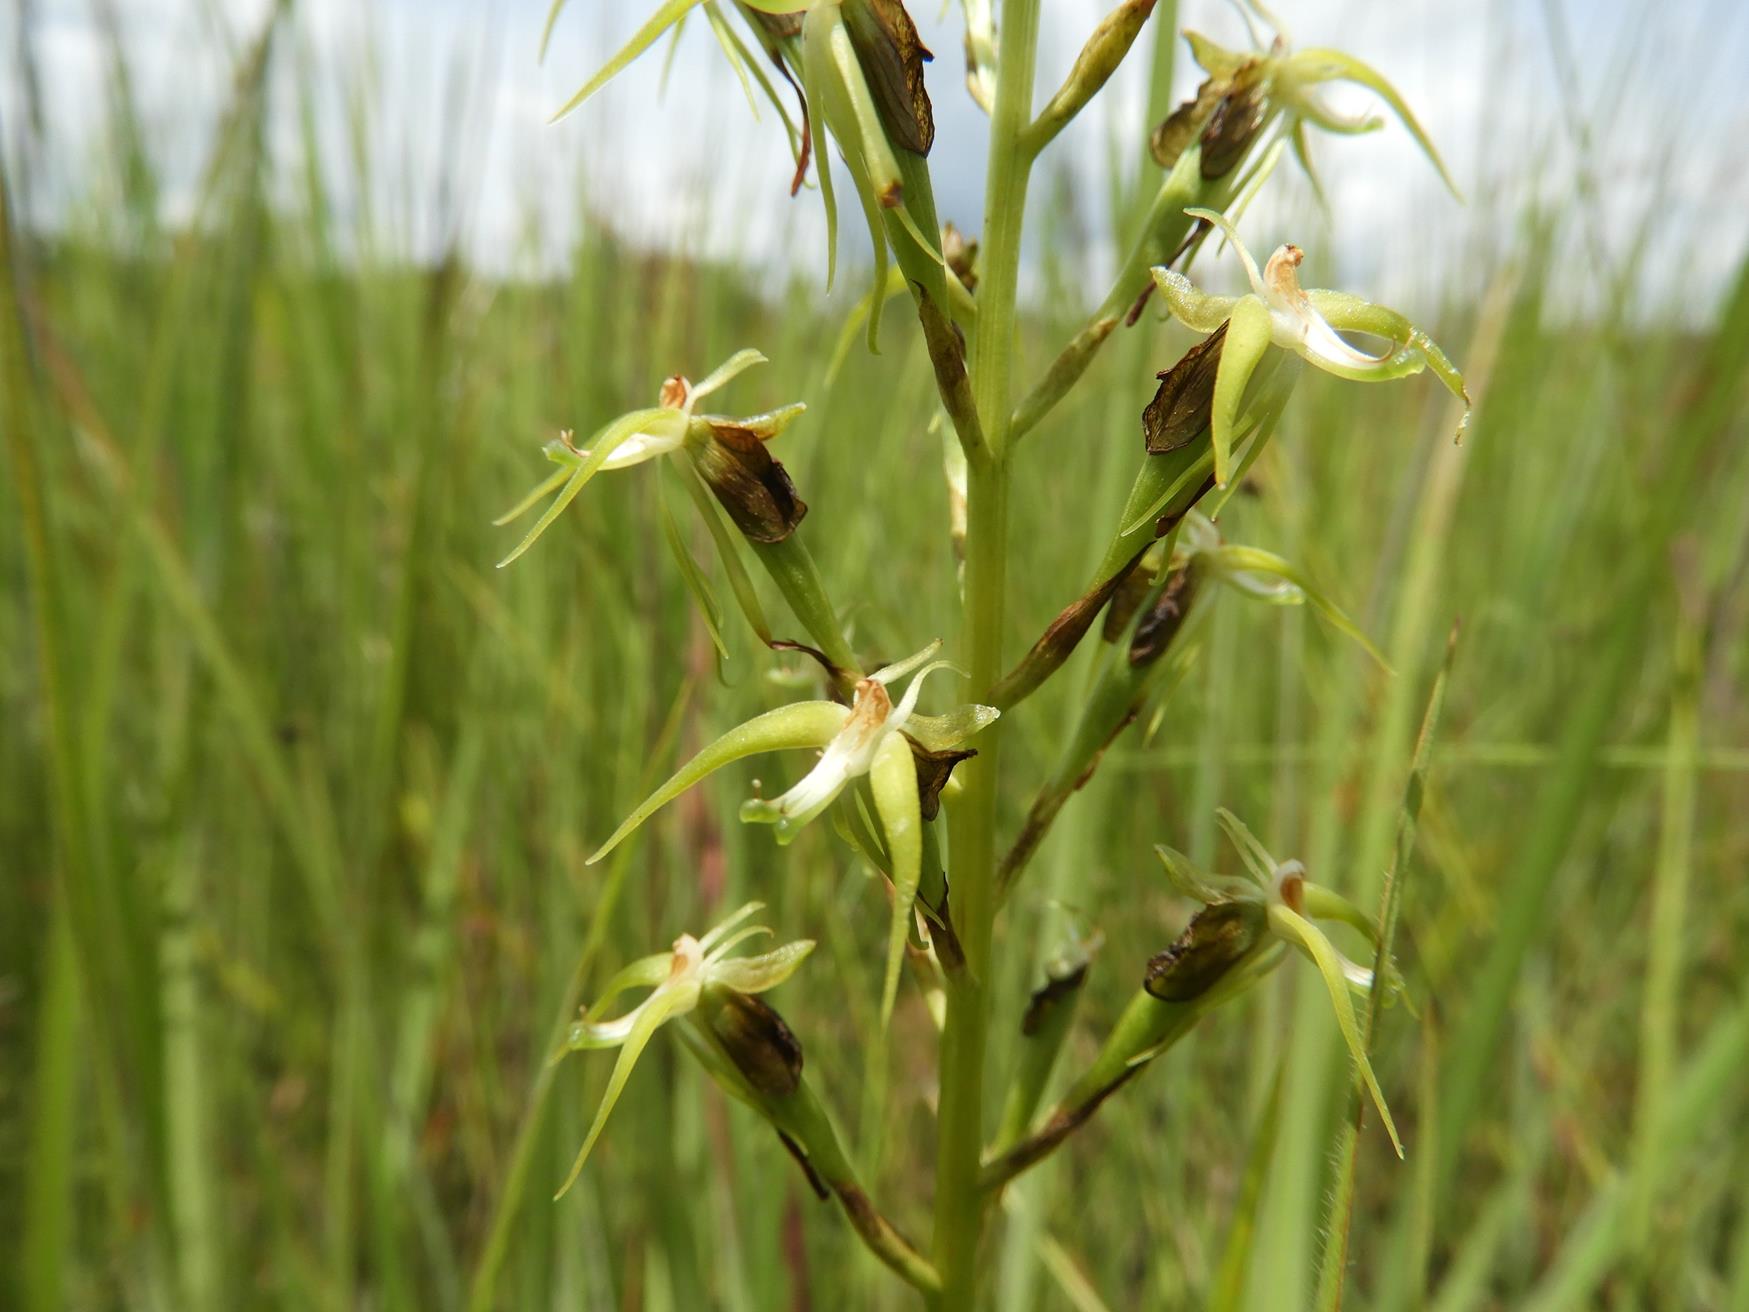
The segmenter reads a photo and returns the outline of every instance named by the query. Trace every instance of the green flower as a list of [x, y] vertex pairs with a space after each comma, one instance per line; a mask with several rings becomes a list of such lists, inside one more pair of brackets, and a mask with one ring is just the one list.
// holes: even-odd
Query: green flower
[[[1385, 126], [1377, 115], [1346, 116], [1336, 112], [1323, 100], [1323, 88], [1344, 81], [1379, 96], [1405, 127], [1455, 197], [1460, 192], [1433, 143], [1396, 88], [1370, 65], [1344, 52], [1323, 47], [1291, 51], [1287, 34], [1271, 16], [1263, 15], [1278, 31], [1268, 43], [1255, 29], [1252, 34], [1258, 48], [1248, 52], [1230, 50], [1193, 31], [1185, 33], [1195, 62], [1210, 75], [1195, 97], [1160, 125], [1151, 144], [1157, 160], [1167, 168], [1198, 131], [1202, 131], [1204, 177], [1220, 177], [1279, 114], [1281, 131], [1322, 199], [1322, 187], [1310, 161], [1306, 130], [1307, 124], [1338, 135], [1363, 135]], [[1253, 194], [1280, 155], [1280, 140], [1243, 188]]]
[[807, 409], [799, 402], [762, 414], [738, 418], [695, 414], [696, 404], [749, 368], [768, 361], [759, 351], [743, 348], [696, 385], [676, 374], [663, 382], [656, 407], [636, 410], [618, 417], [596, 432], [585, 449], [574, 446], [569, 430], [545, 447], [546, 456], [561, 467], [493, 523], [499, 527], [521, 517], [547, 496], [557, 493], [536, 523], [498, 567], [503, 568], [523, 555], [599, 472], [626, 469], [664, 456], [686, 454], [740, 525], [745, 515], [740, 499], [729, 495], [719, 471], [752, 467], [757, 483], [774, 492], [781, 511], [771, 533], [787, 533], [807, 510], [796, 497], [780, 465], [764, 454], [762, 443], [777, 435]]
[[[1190, 933], [1151, 963], [1147, 988], [1153, 995], [1170, 999], [1183, 992], [1187, 977], [1195, 975], [1196, 995], [1245, 988], [1276, 964], [1284, 947], [1294, 949], [1312, 961], [1326, 986], [1338, 1027], [1399, 1157], [1404, 1154], [1401, 1141], [1368, 1057], [1349, 991], [1365, 994], [1374, 986], [1373, 972], [1342, 955], [1315, 921], [1334, 918], [1359, 930], [1376, 943], [1377, 929], [1361, 910], [1343, 896], [1308, 879], [1300, 861], [1278, 862], [1236, 816], [1222, 808], [1216, 813], [1223, 830], [1240, 854], [1246, 873], [1243, 877], [1204, 872], [1181, 853], [1162, 844], [1155, 849], [1176, 892], [1205, 906], [1191, 927], [1211, 916], [1222, 932]], [[1210, 948], [1236, 941], [1239, 950], [1221, 955]], [[1400, 982], [1387, 967], [1386, 987], [1400, 990]]]
[[[729, 955], [748, 939], [773, 932], [765, 926], [749, 926], [729, 932], [763, 907], [761, 902], [749, 902], [699, 938], [683, 933], [674, 942], [672, 952], [649, 955], [628, 965], [608, 982], [605, 992], [570, 1029], [566, 1051], [619, 1048], [620, 1053], [590, 1130], [557, 1196], [562, 1196], [577, 1179], [632, 1071], [652, 1036], [662, 1025], [695, 1012], [707, 988], [723, 988], [739, 994], [758, 994], [782, 984], [814, 948], [813, 940], [799, 940], [754, 957], [733, 958]], [[611, 1020], [601, 1019], [605, 1010], [625, 991], [642, 987], [651, 990], [638, 1005]]]
[[[1187, 214], [1220, 226], [1230, 240], [1245, 269], [1252, 291], [1239, 297], [1212, 296], [1199, 291], [1185, 276], [1162, 266], [1151, 270], [1173, 316], [1195, 331], [1209, 333], [1226, 327], [1213, 393], [1210, 427], [1215, 482], [1225, 488], [1231, 476], [1235, 435], [1248, 383], [1272, 346], [1295, 355], [1323, 371], [1353, 381], [1374, 382], [1406, 377], [1430, 368], [1468, 410], [1469, 400], [1461, 374], [1432, 339], [1398, 312], [1342, 292], [1301, 289], [1297, 271], [1304, 253], [1295, 245], [1278, 246], [1261, 272], [1229, 222], [1214, 210], [1190, 209]], [[1362, 332], [1390, 340], [1389, 350], [1373, 356], [1347, 342], [1337, 330]]]
[[[894, 888], [894, 906], [882, 1010], [883, 1019], [891, 1013], [907, 931], [921, 875], [923, 822], [944, 777], [929, 768], [999, 716], [995, 708], [967, 703], [943, 715], [924, 715], [915, 711], [925, 677], [950, 663], [931, 660], [941, 645], [937, 642], [858, 681], [850, 708], [833, 701], [802, 701], [754, 717], [708, 745], [640, 804], [588, 861], [599, 862], [657, 810], [707, 776], [734, 761], [765, 752], [789, 749], [812, 749], [821, 753], [812, 769], [790, 789], [773, 799], [750, 799], [740, 808], [742, 821], [774, 824], [778, 843], [787, 844], [802, 827], [825, 811], [854, 781], [866, 777], [885, 837]], [[889, 684], [917, 671], [897, 703], [889, 694]]]

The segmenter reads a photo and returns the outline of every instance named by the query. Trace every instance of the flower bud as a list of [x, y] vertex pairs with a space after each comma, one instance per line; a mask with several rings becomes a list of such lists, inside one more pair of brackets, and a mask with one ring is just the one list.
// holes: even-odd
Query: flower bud
[[975, 290], [977, 283], [976, 265], [979, 252], [979, 243], [975, 240], [966, 238], [951, 221], [944, 225], [942, 232], [942, 253], [947, 266], [968, 292]]
[[1062, 130], [1104, 86], [1125, 58], [1144, 24], [1155, 8], [1156, 0], [1121, 0], [1098, 24], [1080, 52], [1065, 82], [1040, 113], [1026, 134], [1028, 146], [1035, 152]]
[[1203, 995], [1262, 940], [1267, 926], [1268, 910], [1259, 902], [1237, 900], [1211, 904], [1197, 913], [1174, 943], [1149, 961], [1144, 982], [1145, 992], [1162, 1001], [1189, 1002]]
[[701, 999], [701, 1011], [706, 1025], [721, 1048], [755, 1092], [767, 1098], [779, 1099], [793, 1096], [800, 1084], [803, 1062], [802, 1046], [778, 1013], [761, 999], [721, 985], [707, 988]]

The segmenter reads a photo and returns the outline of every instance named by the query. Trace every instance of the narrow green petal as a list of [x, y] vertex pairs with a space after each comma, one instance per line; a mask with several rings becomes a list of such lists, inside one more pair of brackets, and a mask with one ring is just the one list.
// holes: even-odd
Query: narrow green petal
[[816, 10], [810, 10], [803, 27], [804, 56], [802, 63], [803, 94], [808, 110], [808, 126], [812, 140], [814, 164], [826, 216], [828, 257], [826, 288], [830, 292], [834, 284], [837, 252], [837, 210], [827, 143], [823, 79], [820, 71], [829, 61], [829, 53], [825, 50], [819, 34], [819, 24], [815, 19]]
[[1256, 296], [1245, 296], [1237, 302], [1229, 322], [1213, 393], [1210, 426], [1214, 476], [1218, 487], [1225, 487], [1231, 472], [1234, 433], [1247, 384], [1271, 344], [1271, 317], [1265, 305]]
[[1216, 810], [1217, 822], [1237, 851], [1253, 877], [1265, 888], [1273, 887], [1278, 862], [1248, 827], [1231, 810], [1221, 807]]
[[1363, 300], [1349, 293], [1323, 289], [1311, 289], [1306, 294], [1314, 309], [1336, 329], [1361, 332], [1383, 337], [1417, 352], [1450, 392], [1468, 407], [1471, 403], [1462, 374], [1433, 339], [1398, 312]]
[[765, 904], [757, 899], [744, 904], [718, 922], [699, 939], [700, 950], [707, 953], [713, 950], [734, 927], [764, 908]]
[[866, 337], [869, 354], [879, 354], [878, 337], [886, 301], [881, 295], [886, 283], [891, 253], [884, 223], [872, 192], [872, 185], [866, 173], [847, 155], [846, 162], [857, 184], [857, 193], [868, 230], [874, 261], [871, 289], [868, 294], [869, 308]]
[[549, 45], [551, 35], [561, 11], [564, 7], [566, 0], [552, 0], [542, 31], [538, 51], [537, 60], [543, 61]]
[[1286, 139], [1277, 138], [1247, 170], [1237, 186], [1232, 200], [1228, 202], [1226, 214], [1227, 221], [1223, 226], [1226, 242], [1236, 244], [1233, 227], [1244, 215], [1278, 165], [1287, 147]]
[[732, 729], [697, 754], [638, 807], [588, 860], [589, 865], [599, 861], [657, 810], [714, 771], [739, 759], [766, 752], [791, 748], [823, 748], [842, 726], [850, 712], [838, 703], [817, 701], [792, 704], [767, 712]]
[[904, 731], [930, 751], [937, 752], [952, 749], [976, 734], [1000, 717], [1000, 711], [994, 707], [976, 704], [966, 704], [940, 715], [911, 714], [905, 722]]
[[910, 748], [900, 734], [889, 734], [877, 751], [870, 773], [870, 785], [892, 860], [893, 900], [892, 918], [881, 1007], [881, 1025], [884, 1032], [892, 1012], [921, 871], [921, 815], [915, 768]]
[[[553, 115], [551, 121], [557, 121], [573, 111], [653, 44], [666, 29], [681, 19], [700, 0], [665, 0], [650, 18], [612, 58], [562, 107]], [[556, 4], [548, 19], [548, 33], [560, 7]], [[543, 53], [547, 38], [543, 33]]]
[[599, 997], [590, 1006], [584, 1015], [587, 1020], [599, 1020], [610, 1004], [621, 994], [633, 988], [654, 988], [669, 976], [672, 964], [672, 953], [662, 952], [637, 959], [623, 968], [610, 978]]
[[1254, 882], [1204, 871], [1182, 853], [1164, 844], [1155, 846], [1155, 853], [1164, 868], [1168, 882], [1181, 897], [1208, 905], [1225, 901], [1258, 900], [1258, 890]]
[[1231, 318], [1239, 298], [1205, 294], [1181, 273], [1156, 265], [1150, 272], [1172, 315], [1195, 332], [1211, 333]]
[[[1332, 626], [1359, 644], [1380, 667], [1388, 672], [1391, 668], [1382, 653], [1352, 619], [1326, 594], [1315, 586], [1305, 571], [1281, 556], [1253, 547], [1229, 543], [1210, 553], [1220, 569], [1229, 573], [1267, 575], [1289, 582]], [[1290, 593], [1277, 598], [1266, 598], [1293, 605], [1298, 599]]]
[[546, 478], [510, 509], [492, 521], [493, 527], [502, 527], [519, 518], [563, 485], [571, 476], [571, 469], [561, 468]]
[[1311, 187], [1320, 209], [1329, 214], [1329, 201], [1319, 173], [1314, 165], [1310, 154], [1308, 138], [1302, 121], [1294, 121], [1289, 137], [1294, 154]]
[[1216, 79], [1230, 79], [1245, 65], [1249, 58], [1246, 54], [1229, 50], [1197, 32], [1186, 29], [1183, 35], [1190, 48], [1193, 60], [1206, 72]]
[[696, 1004], [698, 988], [696, 983], [689, 988], [674, 990], [665, 996], [653, 997], [648, 1011], [643, 1015], [622, 1047], [594, 1120], [567, 1176], [555, 1194], [555, 1200], [563, 1196], [574, 1184], [640, 1056], [657, 1029], [668, 1020]]
[[1351, 55], [1332, 49], [1314, 48], [1300, 51], [1289, 61], [1295, 65], [1305, 64], [1323, 79], [1340, 78], [1356, 83], [1374, 92], [1392, 109], [1434, 166], [1455, 198], [1462, 200], [1462, 196], [1434, 144], [1394, 86], [1372, 67]]
[[769, 927], [761, 925], [754, 925], [742, 928], [717, 944], [710, 955], [712, 959], [720, 960], [727, 957], [742, 944], [754, 938], [763, 936], [770, 937], [776, 932]]
[[745, 50], [724, 19], [715, 4], [706, 3], [704, 11], [706, 19], [719, 46], [736, 75], [755, 121], [759, 120], [759, 109], [745, 58]]
[[814, 940], [798, 940], [757, 956], [724, 961], [712, 965], [708, 972], [711, 980], [743, 993], [760, 993], [776, 987], [790, 977], [815, 947]]
[[838, 5], [819, 5], [810, 12], [809, 21], [817, 14], [825, 13], [829, 20], [823, 24], [824, 44], [838, 76], [836, 87], [828, 85], [828, 96], [836, 91], [839, 107], [850, 116], [857, 138], [854, 151], [842, 140], [843, 126], [837, 129], [848, 154], [860, 153], [874, 201], [884, 208], [899, 203], [902, 186], [898, 164]]
[[888, 685], [926, 663], [940, 650], [942, 643], [941, 639], [936, 639], [917, 652], [901, 660], [882, 667], [872, 673], [869, 678], [884, 685]]
[[768, 363], [767, 357], [754, 348], [742, 348], [700, 382], [692, 386], [688, 395], [689, 404], [720, 389], [744, 371], [759, 364]]
[[576, 466], [556, 498], [514, 550], [498, 563], [498, 568], [504, 568], [525, 553], [556, 519], [599, 470], [616, 449], [634, 434], [656, 419], [675, 413], [665, 408], [651, 408], [631, 412], [615, 420], [594, 436], [587, 458]]
[[1212, 224], [1219, 228], [1240, 259], [1254, 293], [1260, 297], [1264, 296], [1264, 288], [1258, 266], [1247, 248], [1239, 237], [1232, 220], [1219, 211], [1200, 207], [1187, 207], [1184, 212], [1190, 216]]
[[1278, 904], [1270, 907], [1271, 922], [1279, 934], [1301, 945], [1317, 967], [1328, 992], [1336, 1019], [1354, 1062], [1382, 1119], [1398, 1157], [1404, 1157], [1403, 1146], [1367, 1055], [1349, 994], [1339, 955], [1321, 930], [1285, 905]]

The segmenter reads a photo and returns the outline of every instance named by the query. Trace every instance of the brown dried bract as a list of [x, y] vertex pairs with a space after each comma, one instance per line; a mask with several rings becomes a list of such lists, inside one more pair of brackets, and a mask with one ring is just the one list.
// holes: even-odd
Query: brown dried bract
[[1175, 942], [1148, 962], [1143, 988], [1151, 995], [1165, 1001], [1190, 1001], [1202, 995], [1255, 946], [1262, 934], [1265, 912], [1261, 906], [1248, 902], [1220, 902], [1204, 908], [1193, 919]]
[[1195, 97], [1178, 106], [1154, 130], [1150, 138], [1150, 151], [1156, 163], [1164, 169], [1170, 169], [1181, 155], [1198, 137], [1225, 93], [1225, 86], [1212, 77], [1200, 83]]
[[960, 762], [977, 755], [976, 750], [960, 750], [930, 751], [909, 734], [904, 734], [911, 749], [917, 780], [921, 817], [928, 822], [934, 820], [939, 813], [940, 793], [950, 779], [954, 767]]
[[1085, 981], [1088, 967], [1084, 960], [1064, 974], [1049, 976], [1046, 982], [1032, 993], [1021, 1023], [1021, 1031], [1024, 1036], [1031, 1036], [1038, 1032], [1048, 1013], [1057, 1006], [1077, 993]]
[[1164, 454], [1189, 445], [1208, 432], [1212, 410], [1212, 396], [1226, 330], [1225, 323], [1201, 342], [1191, 347], [1171, 369], [1157, 374], [1160, 384], [1155, 396], [1143, 412], [1142, 424], [1148, 454]]
[[934, 57], [921, 43], [915, 24], [900, 0], [851, 0], [842, 7], [843, 16], [870, 89], [892, 144], [920, 155], [928, 155], [934, 141], [933, 109], [925, 86], [923, 64]]
[[741, 532], [752, 541], [772, 544], [787, 539], [808, 511], [781, 463], [772, 458], [755, 433], [742, 427], [712, 424], [712, 438], [693, 453], [698, 470]]
[[781, 1016], [760, 998], [725, 988], [714, 998], [709, 1022], [712, 1033], [754, 1090], [767, 1097], [780, 1098], [791, 1096], [799, 1086], [803, 1067], [803, 1048]]
[[1127, 656], [1132, 666], [1150, 664], [1161, 656], [1177, 634], [1189, 613], [1197, 591], [1197, 570], [1191, 566], [1183, 566], [1174, 571], [1168, 579], [1158, 599], [1139, 621]]
[[1204, 180], [1219, 179], [1231, 171], [1242, 158], [1254, 140], [1264, 121], [1265, 103], [1262, 97], [1252, 88], [1239, 88], [1220, 101], [1202, 134], [1202, 149], [1199, 170]]

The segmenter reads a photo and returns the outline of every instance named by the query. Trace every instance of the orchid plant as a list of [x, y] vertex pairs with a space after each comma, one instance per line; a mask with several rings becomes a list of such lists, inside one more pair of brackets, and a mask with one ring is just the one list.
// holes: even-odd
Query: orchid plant
[[[1042, 1115], [1097, 934], [1076, 939], [1028, 1006], [1000, 1124], [984, 1123], [997, 983], [993, 929], [1056, 814], [1096, 772], [1105, 748], [1134, 721], [1151, 728], [1200, 649], [1195, 621], [1222, 587], [1266, 602], [1309, 605], [1377, 657], [1375, 648], [1305, 569], [1267, 550], [1224, 542], [1213, 520], [1277, 431], [1304, 363], [1344, 380], [1378, 382], [1430, 371], [1468, 406], [1463, 377], [1429, 336], [1398, 312], [1345, 293], [1301, 288], [1301, 248], [1282, 243], [1259, 270], [1234, 226], [1289, 147], [1310, 174], [1308, 128], [1353, 135], [1382, 125], [1333, 111], [1322, 89], [1344, 81], [1380, 97], [1447, 181], [1444, 165], [1400, 95], [1374, 69], [1336, 50], [1292, 50], [1269, 14], [1251, 0], [1252, 48], [1234, 51], [1190, 33], [1191, 54], [1207, 75], [1194, 96], [1144, 135], [1160, 181], [1106, 299], [1024, 393], [1016, 386], [1021, 246], [1032, 163], [1107, 84], [1153, 16], [1154, 0], [1120, 0], [1089, 36], [1061, 88], [1033, 110], [1041, 0], [964, 3], [967, 91], [991, 120], [984, 224], [975, 241], [937, 219], [929, 161], [936, 130], [919, 34], [901, 0], [665, 0], [559, 113], [568, 114], [696, 10], [747, 87], [775, 104], [795, 154], [792, 195], [812, 178], [827, 209], [829, 285], [839, 244], [831, 156], [835, 147], [867, 220], [876, 281], [850, 323], [866, 314], [872, 350], [886, 299], [909, 295], [933, 369], [948, 448], [951, 555], [963, 603], [959, 633], [892, 664], [864, 660], [803, 540], [807, 506], [765, 444], [805, 415], [802, 403], [743, 417], [703, 414], [698, 405], [765, 357], [742, 349], [698, 384], [670, 375], [654, 405], [605, 422], [582, 447], [565, 432], [545, 453], [559, 467], [499, 522], [549, 504], [503, 564], [526, 553], [597, 474], [660, 461], [688, 490], [750, 631], [770, 648], [804, 651], [818, 662], [823, 695], [771, 708], [722, 734], [660, 784], [588, 858], [601, 861], [667, 805], [717, 772], [756, 755], [814, 753], [788, 787], [743, 797], [740, 820], [769, 827], [780, 847], [821, 816], [885, 877], [892, 894], [879, 1009], [884, 1034], [908, 959], [918, 966], [939, 1038], [934, 1228], [927, 1246], [905, 1239], [863, 1189], [803, 1068], [801, 1042], [759, 995], [788, 979], [813, 947], [807, 939], [753, 957], [732, 954], [763, 927], [741, 927], [758, 903], [623, 969], [571, 1029], [567, 1051], [617, 1046], [620, 1055], [565, 1188], [578, 1177], [645, 1046], [669, 1023], [712, 1079], [776, 1130], [822, 1197], [835, 1197], [860, 1241], [934, 1308], [970, 1309], [981, 1297], [986, 1217], [1008, 1182], [1057, 1147], [1151, 1059], [1296, 952], [1314, 965], [1363, 1087], [1399, 1154], [1404, 1149], [1353, 1005], [1406, 991], [1391, 959], [1389, 930], [1293, 861], [1280, 862], [1228, 811], [1218, 817], [1244, 862], [1244, 876], [1209, 874], [1169, 846], [1156, 849], [1174, 891], [1201, 908], [1171, 945], [1138, 970], [1140, 986], [1093, 1060]], [[1138, 393], [1141, 465], [1094, 576], [1014, 665], [1004, 661], [1012, 452], [1076, 384], [1120, 323], [1139, 324], [1156, 289], [1166, 315], [1203, 337]], [[1002, 760], [1003, 728], [1096, 630], [1101, 652], [1060, 756], [1011, 842], [999, 843], [1000, 799], [1019, 794]], [[1232, 246], [1250, 285], [1239, 297], [1204, 294], [1184, 272], [1214, 231]], [[810, 642], [777, 639], [746, 565], [749, 554], [771, 579]], [[684, 576], [721, 651], [718, 614], [699, 566], [670, 531]], [[1319, 922], [1343, 924], [1373, 946], [1373, 970], [1349, 962]], [[922, 709], [926, 679], [951, 672], [967, 685], [945, 708]], [[633, 987], [650, 990], [640, 1004], [610, 1019], [607, 1008]], [[769, 70], [791, 86], [797, 119]]]

